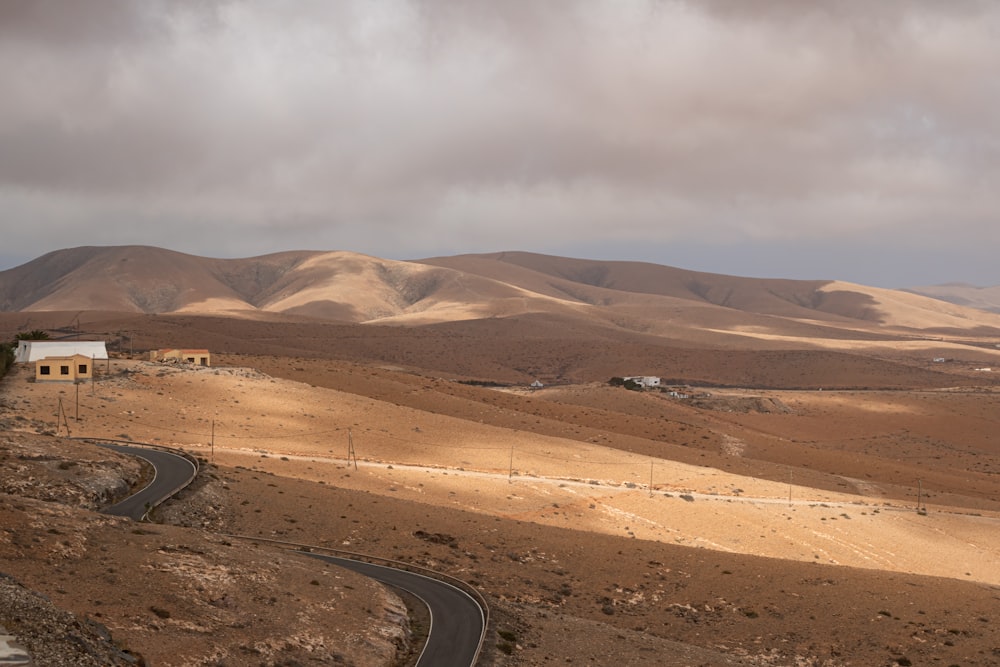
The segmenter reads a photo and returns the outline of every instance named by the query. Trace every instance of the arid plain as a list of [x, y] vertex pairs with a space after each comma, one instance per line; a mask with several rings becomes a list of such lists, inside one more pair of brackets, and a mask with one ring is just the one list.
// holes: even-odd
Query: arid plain
[[[403, 601], [347, 574], [306, 575], [301, 557], [224, 533], [340, 548], [422, 564], [467, 580], [484, 594], [494, 611], [482, 664], [709, 665], [991, 665], [1000, 660], [1000, 450], [995, 373], [1000, 335], [993, 318], [912, 297], [877, 294], [857, 302], [881, 307], [880, 319], [826, 314], [811, 321], [676, 301], [667, 316], [651, 317], [648, 303], [627, 304], [605, 319], [536, 308], [427, 323], [323, 321], [300, 314], [192, 312], [154, 315], [103, 310], [0, 313], [0, 331], [76, 328], [105, 334], [116, 354], [95, 383], [78, 387], [34, 382], [23, 367], [3, 381], [3, 424], [22, 465], [45, 438], [52, 461], [88, 446], [56, 435], [119, 438], [183, 448], [206, 462], [198, 483], [157, 512], [162, 524], [141, 532], [83, 509], [59, 510], [59, 532], [82, 526], [76, 552], [45, 531], [55, 504], [7, 498], [4, 571], [79, 617], [98, 618], [115, 639], [155, 664], [299, 664], [330, 662], [391, 665], [412, 628], [395, 622]], [[169, 346], [210, 348], [213, 368], [151, 364], [134, 351]], [[610, 376], [661, 375], [681, 396], [609, 386]], [[239, 599], [250, 580], [275, 592]], [[143, 603], [114, 591], [148, 590]], [[252, 611], [271, 626], [236, 621]], [[289, 595], [274, 564], [289, 567]], [[209, 586], [197, 570], [220, 572]], [[69, 422], [55, 422], [60, 401]], [[136, 574], [127, 562], [149, 562]]]

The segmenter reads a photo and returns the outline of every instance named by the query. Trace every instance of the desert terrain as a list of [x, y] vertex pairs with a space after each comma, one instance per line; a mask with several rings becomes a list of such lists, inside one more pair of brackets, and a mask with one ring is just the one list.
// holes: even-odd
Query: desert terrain
[[[660, 313], [628, 283], [647, 284], [617, 266], [586, 274], [573, 262], [538, 267], [538, 257], [517, 255], [515, 270], [480, 257], [426, 261], [543, 295], [515, 303], [502, 295], [490, 317], [454, 318], [458, 306], [438, 307], [437, 321], [417, 321], [416, 311], [388, 314], [378, 323], [319, 318], [288, 293], [293, 312], [138, 312], [121, 310], [0, 312], [0, 335], [33, 329], [109, 341], [112, 357], [89, 385], [35, 383], [30, 367], [19, 366], [0, 382], [4, 531], [0, 537], [2, 568], [22, 597], [39, 593], [87, 647], [116, 652], [113, 660], [161, 665], [408, 664], [426, 626], [417, 602], [264, 540], [273, 540], [373, 554], [443, 571], [474, 585], [491, 604], [491, 620], [481, 665], [993, 665], [1000, 661], [1000, 455], [995, 317], [905, 294], [871, 293], [848, 307], [815, 296], [815, 290], [844, 295], [846, 287], [831, 282], [810, 286], [811, 319], [740, 282], [724, 297], [692, 303], [661, 284], [656, 299], [677, 299]], [[156, 524], [138, 524], [94, 512], [149, 476], [141, 464], [88, 444], [87, 437], [121, 439], [185, 449], [204, 464], [196, 483], [155, 512]], [[0, 623], [31, 648], [54, 644], [56, 633], [7, 605], [0, 608]], [[211, 368], [144, 361], [144, 350], [170, 346], [209, 348]], [[601, 317], [566, 304], [541, 309], [570, 283], [587, 302], [615, 301]], [[630, 391], [607, 382], [613, 376], [659, 374], [667, 391]], [[873, 302], [882, 310], [877, 319], [863, 317]], [[755, 314], [734, 306], [769, 303]]]
[[[544, 664], [551, 660], [606, 664], [626, 653], [626, 664], [888, 664], [917, 656], [948, 656], [946, 664], [992, 664], [997, 638], [991, 628], [1000, 589], [1000, 506], [995, 485], [994, 392], [985, 390], [828, 391], [716, 390], [697, 407], [675, 399], [592, 383], [540, 389], [478, 387], [395, 369], [339, 361], [232, 355], [210, 370], [115, 359], [99, 382], [80, 388], [77, 422], [74, 389], [30, 382], [20, 370], [4, 381], [5, 416], [15, 432], [59, 433], [55, 409], [61, 397], [73, 435], [120, 438], [184, 448], [207, 462], [197, 487], [160, 510], [160, 519], [200, 529], [176, 535], [176, 528], [128, 529], [125, 519], [58, 517], [49, 507], [23, 509], [37, 528], [73, 535], [91, 548], [124, 540], [135, 552], [115, 546], [111, 577], [94, 574], [85, 588], [71, 585], [89, 554], [68, 549], [40, 558], [4, 553], [8, 574], [108, 627], [111, 634], [155, 664], [268, 664], [288, 651], [310, 655], [299, 636], [261, 648], [235, 620], [235, 639], [222, 635], [199, 607], [173, 590], [183, 570], [209, 566], [261, 576], [247, 551], [211, 533], [236, 533], [384, 555], [445, 571], [474, 583], [495, 606], [494, 645], [516, 636], [511, 654], [488, 650], [492, 664]], [[138, 607], [104, 601], [126, 576], [127, 563], [150, 558], [151, 551], [167, 562], [164, 581], [133, 581], [135, 588], [165, 602]], [[312, 619], [323, 642], [356, 663], [393, 652], [365, 647], [353, 654], [329, 618], [301, 608], [282, 612]], [[367, 584], [353, 582], [335, 617], [401, 605], [354, 600]], [[272, 569], [295, 558], [255, 544], [253, 557], [267, 561], [271, 581], [287, 580]], [[248, 583], [230, 574], [208, 602], [243, 591]], [[331, 605], [295, 592], [295, 606]], [[916, 513], [918, 478], [927, 514]], [[960, 436], [948, 434], [959, 419], [967, 424]], [[159, 619], [151, 609], [170, 609], [169, 619]], [[253, 597], [232, 606], [253, 609]]]

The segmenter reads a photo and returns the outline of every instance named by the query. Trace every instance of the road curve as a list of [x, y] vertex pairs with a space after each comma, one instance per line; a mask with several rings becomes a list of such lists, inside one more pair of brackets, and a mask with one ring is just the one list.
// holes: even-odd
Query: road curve
[[469, 594], [454, 586], [426, 576], [390, 567], [344, 558], [309, 552], [309, 556], [349, 569], [391, 586], [407, 591], [422, 600], [430, 611], [431, 623], [426, 644], [416, 663], [416, 667], [471, 667], [475, 664], [483, 635], [485, 621], [483, 609]]
[[[485, 631], [485, 611], [476, 600], [460, 588], [433, 578], [404, 570], [341, 557], [312, 553], [307, 553], [312, 557], [352, 570], [386, 584], [406, 591], [421, 599], [430, 611], [431, 622], [426, 643], [415, 667], [473, 667], [478, 658]], [[188, 485], [197, 473], [197, 467], [192, 461], [180, 455], [157, 449], [107, 443], [96, 443], [105, 448], [144, 459], [152, 465], [155, 472], [153, 480], [139, 492], [104, 510], [105, 513], [141, 520], [149, 510]], [[233, 535], [256, 541], [261, 538]]]
[[192, 461], [180, 455], [157, 449], [102, 443], [97, 444], [102, 447], [144, 459], [152, 465], [155, 471], [153, 480], [144, 488], [122, 501], [103, 510], [106, 514], [128, 517], [138, 521], [143, 519], [148, 511], [188, 485], [194, 478], [197, 472], [197, 467]]

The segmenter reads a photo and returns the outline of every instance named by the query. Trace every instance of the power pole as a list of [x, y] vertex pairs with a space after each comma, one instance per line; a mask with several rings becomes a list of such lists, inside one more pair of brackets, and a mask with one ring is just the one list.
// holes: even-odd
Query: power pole
[[352, 431], [349, 427], [348, 431], [349, 447], [348, 456], [348, 460], [349, 466], [352, 459], [354, 464], [355, 470], [358, 470], [357, 459], [353, 441]]
[[211, 423], [211, 460], [214, 465], [214, 448], [215, 426], [215, 420], [213, 419]]
[[650, 472], [649, 493], [649, 497], [653, 497], [653, 469], [654, 463], [652, 459], [650, 461]]
[[57, 423], [57, 437], [63, 425], [65, 426], [68, 438], [71, 434], [68, 419], [64, 408], [61, 395], [58, 402]]
[[75, 420], [78, 424], [79, 420], [79, 382], [74, 382], [75, 388]]

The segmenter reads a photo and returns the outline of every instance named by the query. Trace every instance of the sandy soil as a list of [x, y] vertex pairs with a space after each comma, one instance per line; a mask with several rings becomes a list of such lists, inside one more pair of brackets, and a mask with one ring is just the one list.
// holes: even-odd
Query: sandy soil
[[[246, 367], [199, 369], [115, 360], [100, 382], [78, 388], [29, 382], [20, 372], [5, 382], [5, 401], [32, 428], [88, 436], [117, 437], [183, 447], [215, 467], [226, 488], [203, 506], [225, 507], [185, 521], [228, 531], [387, 555], [451, 572], [478, 585], [495, 605], [492, 664], [544, 664], [552, 660], [602, 664], [923, 664], [994, 664], [1000, 641], [994, 616], [1000, 594], [1000, 521], [993, 393], [989, 390], [877, 392], [716, 391], [699, 406], [592, 384], [532, 392], [469, 386], [392, 368], [259, 357], [268, 374]], [[174, 504], [198, 503], [211, 484]], [[926, 513], [916, 512], [918, 483]]]
[[[1000, 513], [938, 506], [926, 496], [927, 516], [918, 515], [913, 501], [881, 497], [877, 483], [853, 482], [855, 493], [838, 493], [796, 485], [794, 469], [781, 483], [624, 451], [606, 445], [515, 430], [448, 415], [434, 414], [357, 395], [266, 376], [248, 369], [200, 369], [116, 361], [111, 382], [80, 390], [81, 422], [75, 422], [76, 393], [54, 384], [29, 384], [22, 400], [40, 408], [42, 416], [62, 399], [75, 436], [119, 437], [182, 447], [227, 467], [242, 466], [423, 503], [564, 527], [755, 555], [959, 578], [1000, 585]], [[908, 411], [899, 401], [877, 405], [857, 395], [828, 394], [796, 398], [794, 410], [821, 405], [832, 413], [872, 413], [881, 421], [890, 410]], [[721, 443], [727, 456], [743, 457], [747, 445], [731, 435]], [[351, 445], [360, 469], [347, 468]], [[904, 544], [934, 545], [924, 550], [902, 550]]]

